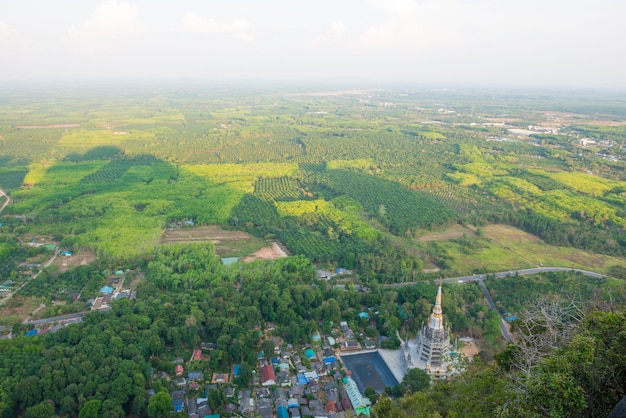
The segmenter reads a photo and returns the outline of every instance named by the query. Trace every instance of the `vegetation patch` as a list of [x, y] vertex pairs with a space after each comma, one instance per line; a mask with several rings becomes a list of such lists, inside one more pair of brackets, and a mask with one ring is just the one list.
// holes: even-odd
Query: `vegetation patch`
[[525, 241], [540, 243], [541, 239], [533, 235], [512, 226], [500, 224], [491, 224], [480, 228], [484, 236], [495, 241], [505, 240], [509, 241], [517, 241], [521, 243]]

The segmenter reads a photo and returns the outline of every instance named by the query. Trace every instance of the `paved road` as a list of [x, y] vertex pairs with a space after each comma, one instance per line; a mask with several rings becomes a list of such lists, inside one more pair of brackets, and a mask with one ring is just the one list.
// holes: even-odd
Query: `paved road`
[[[535, 274], [546, 272], [577, 272], [589, 277], [600, 278], [609, 277], [599, 273], [574, 268], [552, 267], [538, 267], [536, 268], [514, 270], [485, 274], [477, 274], [443, 279], [443, 283], [462, 283], [471, 282], [483, 279], [494, 278], [501, 278], [518, 275], [519, 276]], [[402, 287], [419, 283], [424, 283], [423, 282], [409, 282], [389, 284], [384, 284], [380, 287]]]
[[4, 191], [0, 189], [0, 196], [4, 196], [6, 199], [6, 200], [0, 209], [0, 213], [2, 212], [4, 208], [8, 205], [11, 199], [10, 198]]
[[[46, 318], [35, 320], [27, 320], [22, 323], [29, 324], [38, 325], [55, 322], [61, 322], [65, 321], [70, 322], [77, 322], [74, 320], [82, 318], [86, 314], [95, 311], [86, 311], [69, 314], [54, 317]], [[110, 308], [105, 308], [101, 309], [96, 310], [102, 312], [108, 312]]]
[[[484, 294], [486, 299], [487, 299], [488, 305], [491, 310], [497, 310], [494, 302], [488, 290], [484, 284], [484, 280], [481, 279], [477, 281], [478, 286], [480, 287]], [[505, 320], [500, 316], [500, 326], [501, 332], [506, 341], [509, 342], [510, 340], [510, 335], [506, 326]]]
[[[496, 310], [496, 307], [491, 296], [483, 282], [485, 279], [494, 278], [502, 278], [512, 276], [521, 276], [541, 273], [546, 272], [567, 272], [572, 271], [577, 272], [589, 277], [600, 278], [608, 277], [599, 273], [578, 269], [555, 267], [538, 267], [536, 268], [515, 270], [486, 274], [456, 277], [443, 279], [442, 281], [448, 283], [462, 283], [477, 282], [484, 294], [487, 300], [490, 309]], [[501, 317], [500, 327], [502, 334], [506, 341], [510, 341], [510, 335], [506, 326], [505, 320]], [[418, 283], [418, 282], [401, 283], [384, 285], [381, 287], [400, 287]]]
[[24, 324], [28, 324], [39, 325], [48, 323], [65, 321], [79, 319], [77, 318], [81, 318], [90, 311], [86, 312], [81, 312], [70, 314], [63, 315], [55, 317], [41, 319], [35, 320], [30, 320], [24, 321]]

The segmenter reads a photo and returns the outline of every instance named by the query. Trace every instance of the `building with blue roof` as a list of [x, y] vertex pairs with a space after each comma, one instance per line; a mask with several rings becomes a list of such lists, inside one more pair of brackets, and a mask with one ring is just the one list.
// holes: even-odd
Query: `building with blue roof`
[[173, 402], [172, 403], [176, 412], [182, 412], [183, 406], [183, 399], [175, 399], [171, 401]]
[[369, 398], [363, 396], [358, 389], [357, 385], [354, 380], [348, 377], [343, 379], [344, 384], [344, 388], [357, 415], [363, 415], [370, 416], [370, 412], [371, 402]]
[[300, 386], [307, 385], [305, 384], [309, 383], [309, 379], [306, 378], [304, 374], [298, 374], [297, 377], [297, 385]]
[[105, 286], [101, 288], [99, 292], [105, 294], [112, 294], [114, 290], [114, 288], [109, 286]]
[[278, 418], [289, 418], [289, 416], [287, 408], [284, 406], [279, 406], [277, 409], [277, 414]]
[[233, 375], [234, 377], [238, 377], [241, 376], [241, 365], [237, 364], [233, 366]]

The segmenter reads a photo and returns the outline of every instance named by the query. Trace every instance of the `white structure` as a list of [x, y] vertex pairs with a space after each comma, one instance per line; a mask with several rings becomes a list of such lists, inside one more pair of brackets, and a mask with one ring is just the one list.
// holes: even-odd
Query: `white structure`
[[445, 327], [442, 312], [442, 288], [440, 283], [434, 307], [428, 323], [420, 329], [415, 340], [411, 340], [404, 348], [407, 369], [418, 368], [425, 370], [435, 379], [446, 379], [452, 374], [454, 370], [451, 357], [451, 350], [450, 333], [449, 329]]

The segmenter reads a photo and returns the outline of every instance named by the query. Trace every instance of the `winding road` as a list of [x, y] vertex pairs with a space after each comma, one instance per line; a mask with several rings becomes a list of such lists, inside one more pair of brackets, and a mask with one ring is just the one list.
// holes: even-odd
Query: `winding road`
[[4, 196], [6, 199], [6, 200], [0, 209], [0, 214], [4, 209], [9, 203], [11, 199], [10, 198], [4, 191], [0, 189], [0, 196]]
[[[446, 283], [456, 283], [460, 284], [467, 283], [476, 282], [483, 292], [491, 310], [497, 310], [489, 292], [484, 283], [485, 279], [495, 278], [514, 277], [541, 273], [546, 272], [577, 272], [589, 277], [598, 278], [604, 278], [609, 276], [598, 273], [579, 269], [556, 267], [539, 267], [535, 268], [515, 270], [499, 272], [495, 273], [455, 277], [441, 280]], [[501, 317], [500, 329], [503, 336], [507, 342], [511, 340], [504, 318]], [[420, 282], [406, 282], [404, 283], [399, 283], [383, 285], [381, 287], [389, 288], [402, 287]]]
[[[486, 274], [478, 274], [448, 278], [441, 280], [445, 283], [465, 283], [492, 278], [502, 278], [510, 276], [520, 276], [536, 274], [546, 272], [577, 272], [589, 277], [598, 278], [604, 278], [609, 276], [598, 273], [580, 269], [559, 267], [539, 267], [535, 268], [506, 271]], [[381, 285], [381, 287], [386, 288], [402, 287], [419, 283], [424, 283], [423, 282], [408, 282], [388, 284]]]

